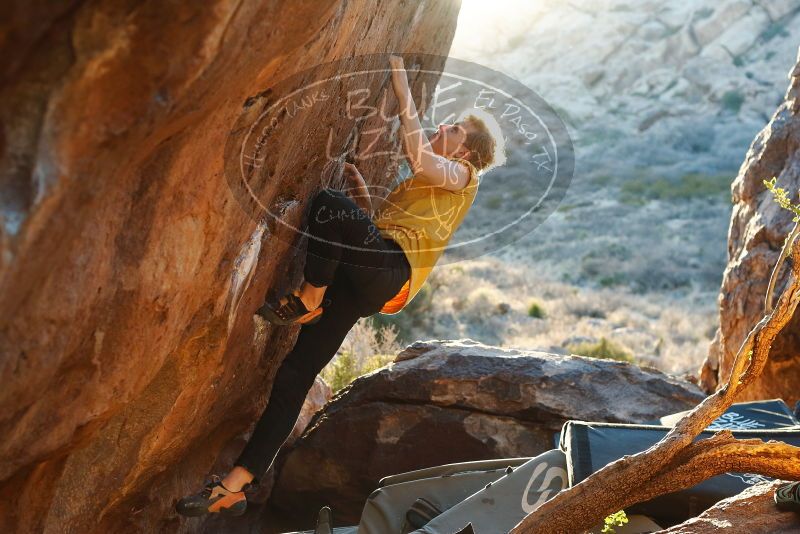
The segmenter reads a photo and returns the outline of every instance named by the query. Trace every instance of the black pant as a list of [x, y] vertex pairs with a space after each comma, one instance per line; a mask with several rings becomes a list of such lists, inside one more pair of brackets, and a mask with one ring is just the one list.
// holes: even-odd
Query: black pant
[[324, 297], [332, 300], [330, 306], [323, 309], [322, 317], [316, 324], [302, 326], [293, 350], [283, 360], [273, 383], [269, 401], [248, 442], [235, 464], [245, 468], [258, 479], [263, 476], [296, 423], [304, 401], [317, 376], [336, 353], [348, 332], [359, 319], [377, 313], [400, 289], [409, 278], [410, 268], [407, 258], [396, 242], [382, 238], [366, 213], [342, 192], [323, 188], [313, 199], [308, 220], [308, 254], [304, 271], [305, 280], [315, 287], [328, 286]]

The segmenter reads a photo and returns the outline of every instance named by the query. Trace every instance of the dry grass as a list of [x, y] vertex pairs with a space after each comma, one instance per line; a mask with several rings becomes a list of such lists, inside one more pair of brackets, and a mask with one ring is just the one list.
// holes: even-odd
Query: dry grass
[[[470, 338], [492, 345], [569, 354], [569, 346], [592, 346], [604, 338], [630, 355], [635, 362], [676, 374], [695, 374], [705, 357], [717, 325], [717, 297], [726, 259], [726, 235], [731, 206], [725, 201], [697, 198], [672, 202], [651, 201], [636, 209], [616, 201], [611, 191], [593, 193], [590, 201], [573, 192], [564, 201], [571, 209], [552, 213], [539, 227], [510, 246], [477, 259], [448, 264], [444, 255], [414, 300], [405, 311], [395, 315], [376, 315], [358, 324], [352, 335], [362, 370], [367, 368], [363, 354], [391, 353], [392, 349], [374, 349], [369, 343], [354, 340], [373, 336], [362, 330], [395, 327], [395, 346], [400, 347], [419, 339], [447, 339]], [[480, 198], [454, 239], [467, 239], [481, 234], [495, 212], [481, 205]]]
[[396, 328], [392, 326], [377, 326], [371, 318], [362, 318], [351, 329], [334, 357], [319, 374], [332, 389], [334, 393], [348, 385], [356, 378], [380, 368], [392, 361], [396, 355], [404, 347], [397, 340], [398, 333]]
[[[606, 288], [579, 288], [560, 281], [558, 272], [547, 273], [533, 265], [511, 264], [493, 256], [437, 267], [429, 279], [437, 290], [424, 325], [404, 331], [405, 341], [430, 338], [444, 339], [466, 337], [493, 345], [567, 353], [569, 344], [595, 343], [605, 338], [632, 354], [635, 361], [677, 374], [696, 371], [705, 356], [716, 326], [716, 292], [695, 290], [675, 296], [664, 293], [633, 293], [624, 287]], [[528, 315], [533, 301], [539, 305], [544, 314], [541, 318]]]

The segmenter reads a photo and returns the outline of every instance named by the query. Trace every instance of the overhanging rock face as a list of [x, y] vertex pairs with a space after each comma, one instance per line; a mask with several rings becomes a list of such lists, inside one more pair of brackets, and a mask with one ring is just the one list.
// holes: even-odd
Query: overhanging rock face
[[[174, 532], [190, 528], [172, 512], [176, 497], [196, 490], [210, 470], [230, 467], [214, 463], [216, 458], [230, 458], [264, 405], [274, 371], [296, 337], [297, 329], [257, 326], [251, 317], [269, 289], [280, 291], [299, 281], [303, 258], [288, 238], [255, 223], [233, 198], [224, 175], [223, 147], [247, 100], [279, 80], [325, 61], [380, 51], [408, 51], [446, 55], [455, 29], [457, 2], [288, 1], [222, 0], [177, 3], [100, 1], [59, 1], [40, 5], [17, 1], [0, 23], [0, 223], [0, 406], [0, 529], [4, 532]], [[271, 144], [271, 154], [280, 156], [285, 172], [262, 196], [275, 202], [291, 191], [297, 206], [284, 214], [288, 223], [299, 224], [307, 201], [319, 186], [319, 169], [311, 165], [304, 135], [321, 123], [335, 129], [343, 110], [327, 107], [303, 128]], [[376, 159], [365, 166], [365, 177], [385, 163]], [[385, 139], [390, 148], [398, 147], [398, 139]]]
[[[729, 261], [724, 274], [719, 300], [720, 325], [701, 373], [704, 386], [710, 393], [729, 376], [734, 359], [746, 336], [764, 315], [764, 303], [770, 277], [786, 237], [793, 227], [792, 214], [787, 210], [780, 208], [762, 182], [777, 176], [777, 186], [787, 190], [792, 203], [797, 204], [800, 187], [800, 57], [789, 73], [790, 85], [783, 103], [753, 142], [732, 186], [734, 208], [729, 231], [728, 251]], [[795, 316], [776, 339], [763, 372], [736, 400], [782, 398], [791, 405], [800, 399], [798, 380], [800, 373], [800, 316]], [[774, 292], [774, 303], [788, 282], [790, 270], [785, 263]]]
[[311, 421], [303, 437], [278, 460], [276, 484], [269, 502], [279, 508], [312, 518], [322, 505], [330, 505], [342, 524], [357, 524], [365, 500], [383, 476], [448, 463], [507, 457], [535, 456], [555, 447], [553, 437], [567, 419], [595, 421], [642, 423], [656, 420], [661, 416], [693, 407], [705, 397], [695, 385], [655, 370], [615, 361], [493, 347], [469, 340], [416, 342], [400, 353], [391, 365], [358, 379], [338, 393]]

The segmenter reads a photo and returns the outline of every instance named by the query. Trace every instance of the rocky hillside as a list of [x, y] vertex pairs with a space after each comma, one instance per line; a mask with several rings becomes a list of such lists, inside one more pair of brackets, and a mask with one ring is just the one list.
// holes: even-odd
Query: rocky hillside
[[[667, 176], [735, 170], [751, 140], [763, 126], [781, 99], [783, 81], [800, 42], [800, 0], [619, 0], [550, 2], [536, 0], [517, 4], [514, 20], [504, 17], [480, 16], [478, 6], [453, 44], [453, 56], [485, 63], [516, 77], [554, 104], [572, 128], [577, 147], [577, 174], [612, 174], [617, 177], [642, 177], [642, 172]], [[487, 20], [494, 21], [493, 31], [482, 30]]]
[[[223, 146], [244, 105], [270, 85], [298, 71], [332, 59], [379, 50], [447, 53], [456, 26], [457, 2], [298, 1], [124, 2], [113, 0], [85, 2], [64, 0], [46, 3], [10, 2], [0, 22], [0, 311], [0, 406], [0, 529], [4, 532], [179, 532], [188, 528], [171, 510], [177, 497], [197, 489], [209, 471], [225, 468], [264, 405], [270, 379], [298, 330], [254, 326], [253, 313], [269, 290], [282, 291], [299, 281], [302, 252], [247, 216], [230, 192], [223, 172]], [[321, 159], [309, 159], [309, 148], [288, 136], [271, 145], [271, 155], [283, 162], [283, 179], [261, 186], [268, 206], [293, 194], [295, 209], [282, 212], [286, 221], [299, 223], [305, 202], [319, 185]], [[332, 142], [345, 146], [347, 127], [337, 128], [342, 110], [331, 105], [296, 132], [299, 136], [323, 123], [332, 125]], [[374, 80], [375, 99], [386, 80]], [[397, 139], [389, 137], [385, 148], [398, 148]]]
[[[569, 191], [557, 210], [529, 235], [489, 256], [450, 268], [438, 267], [431, 279], [430, 314], [435, 321], [402, 327], [410, 332], [405, 341], [456, 334], [499, 345], [552, 350], [582, 337], [593, 344], [606, 337], [637, 357], [670, 372], [696, 372], [705, 358], [719, 321], [717, 298], [728, 261], [728, 231], [732, 215], [731, 188], [749, 145], [784, 99], [787, 73], [793, 69], [800, 40], [800, 0], [678, 0], [674, 1], [620, 0], [553, 2], [534, 0], [514, 3], [510, 11], [488, 9], [480, 2], [464, 3], [451, 54], [509, 74], [532, 88], [558, 109], [575, 141], [576, 169]], [[490, 172], [460, 233], [478, 232], [501, 213], [532, 205], [539, 192], [513, 166]], [[543, 318], [529, 317], [533, 308], [542, 311]]]

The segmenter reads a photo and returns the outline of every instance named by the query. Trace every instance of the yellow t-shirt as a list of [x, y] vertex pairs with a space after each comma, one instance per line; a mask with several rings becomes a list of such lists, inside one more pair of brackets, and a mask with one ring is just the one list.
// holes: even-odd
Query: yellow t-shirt
[[444, 251], [452, 235], [460, 225], [472, 204], [477, 193], [479, 182], [477, 169], [467, 160], [460, 158], [449, 158], [455, 161], [463, 162], [469, 169], [470, 176], [468, 184], [460, 190], [454, 191], [428, 184], [417, 177], [413, 177], [402, 182], [388, 195], [377, 211], [373, 221], [382, 236], [394, 239], [404, 251], [408, 259], [411, 269], [409, 293], [403, 307], [409, 304], [419, 291], [438, 259]]

